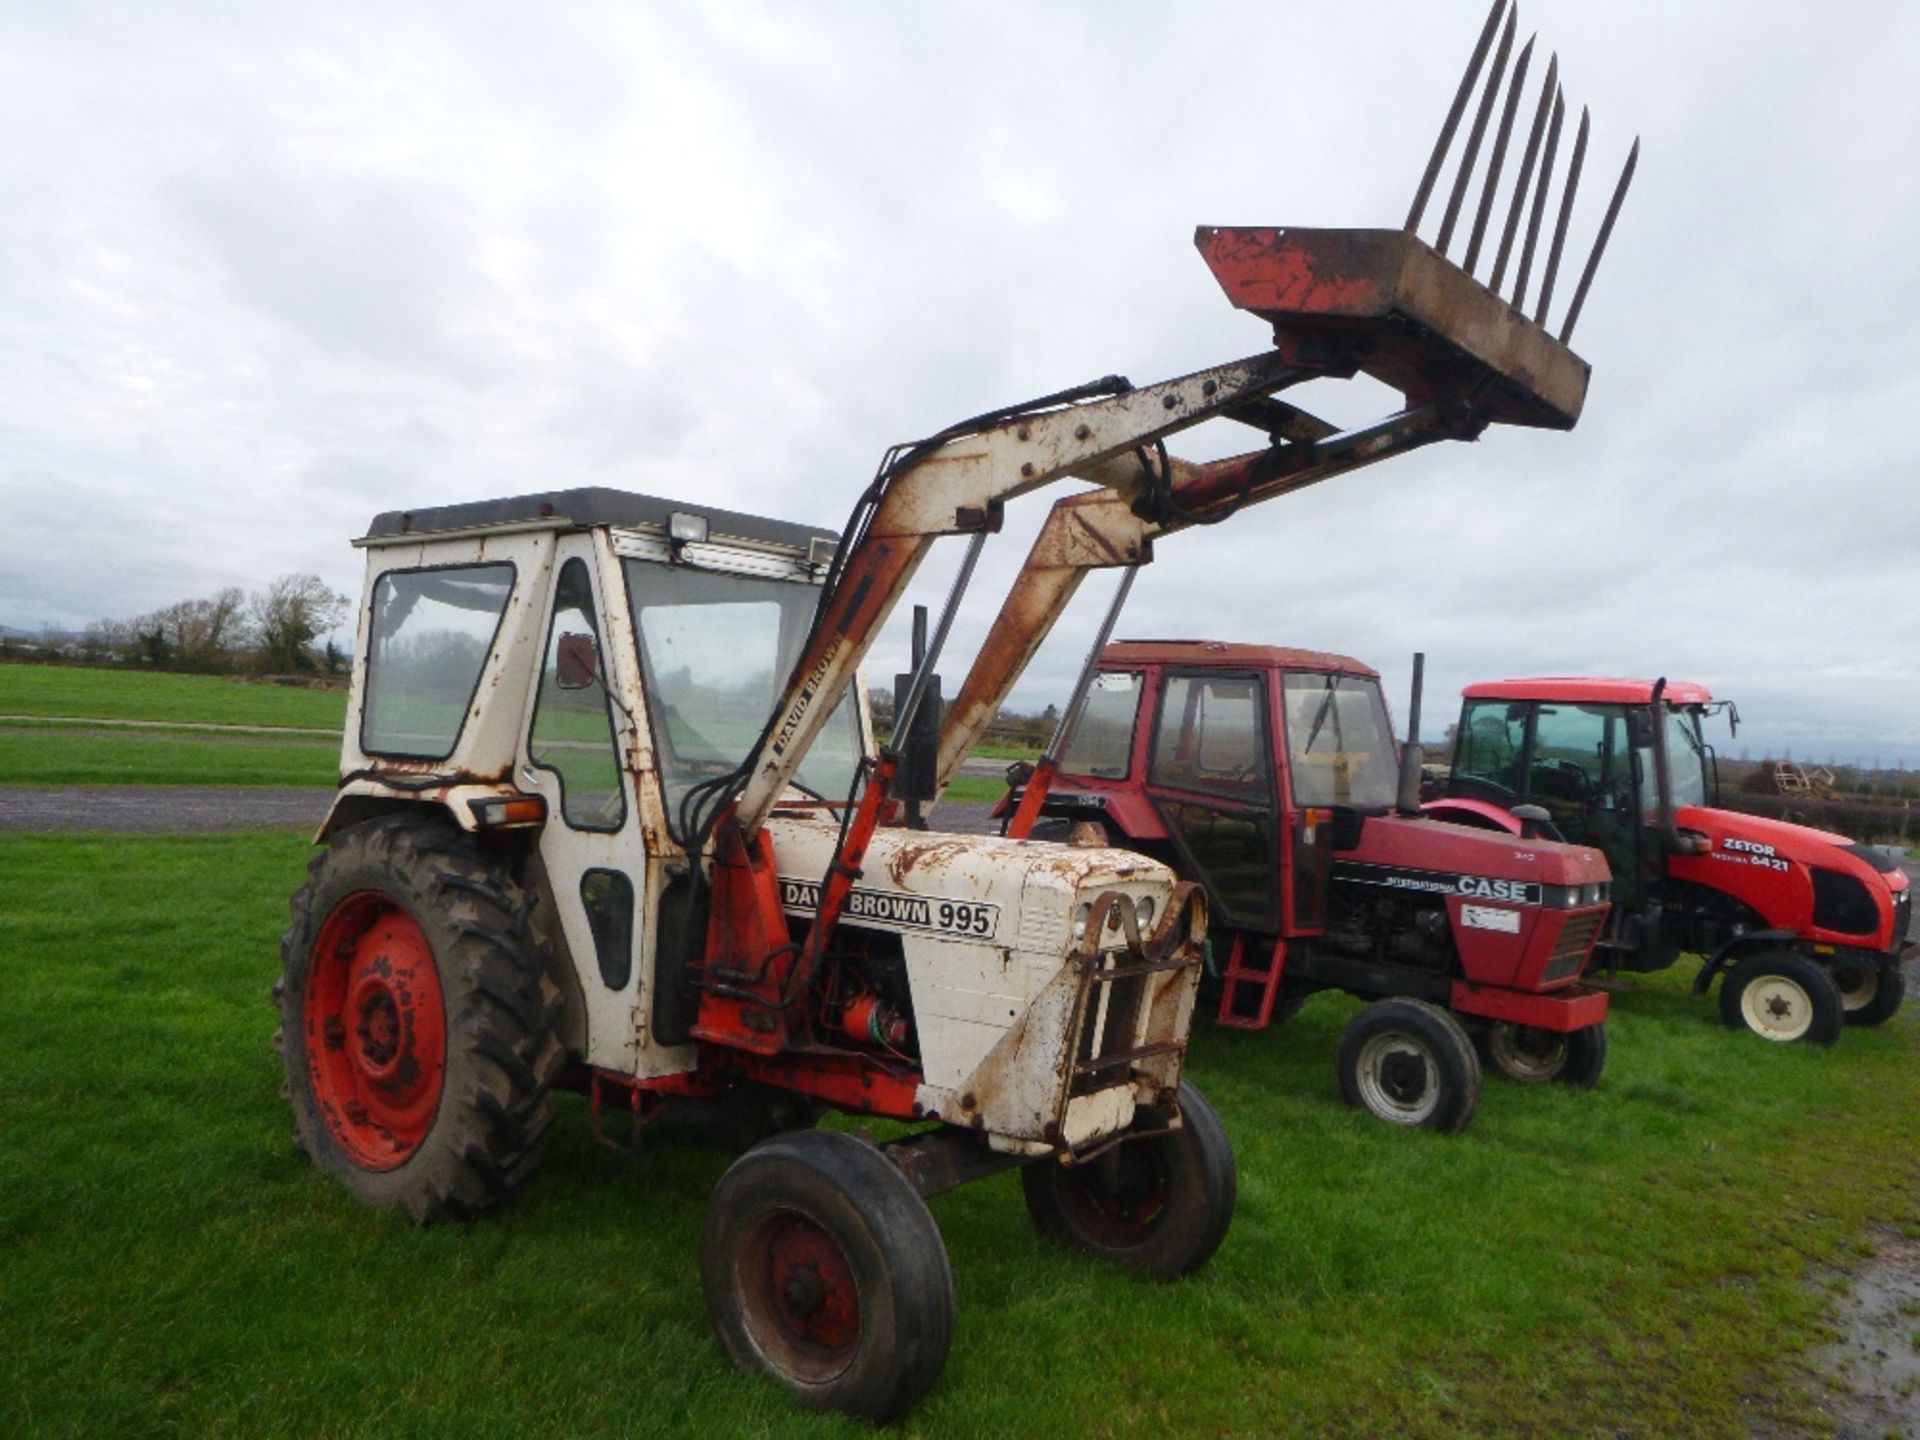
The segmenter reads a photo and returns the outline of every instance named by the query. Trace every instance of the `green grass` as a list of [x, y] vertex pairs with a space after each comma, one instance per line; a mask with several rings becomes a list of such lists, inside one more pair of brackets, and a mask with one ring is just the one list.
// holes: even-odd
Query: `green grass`
[[339, 776], [340, 742], [315, 739], [280, 739], [204, 732], [200, 735], [0, 726], [0, 785], [103, 785], [108, 784], [295, 785], [334, 786]]
[[[1204, 1273], [1168, 1288], [1047, 1247], [1027, 1227], [1016, 1177], [1002, 1175], [932, 1201], [952, 1258], [960, 1309], [944, 1381], [901, 1434], [1743, 1435], [1750, 1415], [1814, 1422], [1796, 1395], [1794, 1353], [1818, 1338], [1822, 1299], [1801, 1283], [1807, 1262], [1847, 1263], [1871, 1220], [1916, 1227], [1920, 1025], [1911, 1012], [1823, 1053], [1735, 1036], [1671, 973], [1618, 1000], [1608, 1074], [1592, 1095], [1490, 1082], [1479, 1119], [1459, 1138], [1390, 1130], [1339, 1105], [1330, 1057], [1353, 1002], [1320, 996], [1280, 1032], [1199, 1032], [1188, 1072], [1215, 1100], [1239, 1151], [1239, 1212], [1224, 1247]], [[0, 837], [0, 1353], [7, 1355], [7, 1431], [16, 1434], [870, 1434], [860, 1427], [795, 1411], [773, 1387], [732, 1372], [706, 1328], [695, 1257], [704, 1202], [729, 1157], [674, 1138], [651, 1138], [639, 1159], [594, 1146], [582, 1104], [568, 1096], [541, 1171], [508, 1208], [471, 1226], [417, 1230], [395, 1215], [364, 1210], [292, 1152], [269, 1045], [276, 937], [309, 849], [297, 835], [157, 839]]]
[[317, 728], [339, 732], [344, 724], [346, 697], [344, 690], [324, 690], [210, 676], [145, 672], [137, 670], [17, 664], [0, 665], [0, 715], [71, 716], [194, 724], [228, 724]]

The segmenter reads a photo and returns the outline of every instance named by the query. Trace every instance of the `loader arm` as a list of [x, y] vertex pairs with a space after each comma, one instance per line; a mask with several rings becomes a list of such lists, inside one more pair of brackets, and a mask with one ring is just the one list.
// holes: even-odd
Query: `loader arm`
[[1168, 493], [1174, 505], [1147, 519], [1120, 489], [1131, 471], [1137, 484], [1142, 462], [1131, 454], [1084, 467], [1075, 475], [1100, 487], [1057, 500], [1008, 594], [975, 661], [948, 708], [939, 735], [938, 786], [944, 792], [1090, 570], [1151, 563], [1154, 540], [1197, 524], [1218, 523], [1253, 505], [1446, 438], [1472, 438], [1481, 424], [1429, 405], [1349, 435], [1288, 406], [1291, 429], [1319, 437], [1284, 442], [1270, 448], [1200, 465], [1171, 457]]
[[1153, 385], [1005, 420], [935, 446], [877, 479], [870, 516], [854, 530], [767, 732], [755, 750], [732, 817], [746, 838], [756, 833], [855, 676], [858, 667], [935, 538], [998, 530], [1003, 503], [1049, 483], [1091, 471], [1128, 490], [1114, 492], [1118, 500], [1145, 484], [1144, 476], [1123, 466], [1095, 467], [1235, 408], [1260, 401], [1316, 372], [1273, 351]]

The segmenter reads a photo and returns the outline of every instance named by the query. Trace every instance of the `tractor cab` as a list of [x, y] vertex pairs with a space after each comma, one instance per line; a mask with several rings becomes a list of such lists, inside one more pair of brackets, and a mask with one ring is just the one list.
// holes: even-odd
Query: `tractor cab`
[[1435, 817], [1522, 833], [1516, 811], [1538, 806], [1559, 836], [1605, 852], [1615, 878], [1615, 909], [1599, 950], [1609, 968], [1648, 971], [1669, 967], [1685, 952], [1706, 960], [1695, 988], [1703, 992], [1724, 971], [1723, 1014], [1770, 1039], [1833, 1041], [1842, 1023], [1877, 1024], [1899, 1008], [1903, 987], [1898, 961], [1905, 944], [1912, 900], [1908, 879], [1892, 859], [1845, 836], [1721, 808], [1715, 749], [1705, 740], [1704, 720], [1729, 706], [1698, 685], [1646, 680], [1554, 677], [1481, 683], [1466, 688], [1445, 795], [1425, 807]]

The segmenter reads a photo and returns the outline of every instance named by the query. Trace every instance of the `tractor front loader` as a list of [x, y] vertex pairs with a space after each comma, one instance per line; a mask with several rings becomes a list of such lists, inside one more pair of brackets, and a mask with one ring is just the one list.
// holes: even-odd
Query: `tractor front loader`
[[[953, 1284], [927, 1196], [1017, 1166], [1033, 1224], [1048, 1237], [1160, 1278], [1201, 1267], [1228, 1231], [1236, 1181], [1224, 1129], [1182, 1072], [1206, 926], [1204, 894], [1156, 861], [1125, 850], [1041, 845], [892, 827], [901, 753], [874, 745], [857, 669], [935, 539], [964, 537], [965, 562], [896, 714], [895, 735], [909, 736], [979, 551], [1013, 498], [1076, 475], [1108, 485], [1124, 507], [1213, 502], [1130, 460], [1210, 417], [1274, 413], [1275, 394], [1309, 375], [1412, 363], [1420, 399], [1407, 417], [1343, 442], [1277, 443], [1237, 473], [1208, 472], [1222, 498], [1504, 420], [1570, 425], [1585, 387], [1585, 365], [1410, 232], [1216, 232], [1245, 302], [1278, 316], [1277, 348], [1146, 387], [1109, 379], [985, 414], [888, 453], [841, 535], [618, 491], [575, 490], [380, 515], [371, 526], [340, 789], [282, 947], [281, 1046], [299, 1143], [360, 1198], [430, 1220], [485, 1211], [529, 1178], [561, 1085], [585, 1091], [596, 1127], [621, 1108], [637, 1133], [675, 1097], [758, 1115], [768, 1132], [717, 1184], [699, 1259], [711, 1324], [738, 1365], [774, 1377], [805, 1403], [883, 1419], [910, 1407], [938, 1378], [953, 1329]], [[907, 1126], [881, 1144], [806, 1124], [828, 1108]], [[1040, 637], [997, 630], [989, 668], [1010, 682]]]

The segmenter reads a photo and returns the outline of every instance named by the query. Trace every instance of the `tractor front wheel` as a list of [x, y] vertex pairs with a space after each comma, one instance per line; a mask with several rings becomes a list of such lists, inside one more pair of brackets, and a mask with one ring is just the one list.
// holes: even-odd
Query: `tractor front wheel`
[[1894, 963], [1877, 970], [1867, 966], [1845, 963], [1833, 966], [1830, 971], [1841, 996], [1844, 1024], [1870, 1027], [1883, 1023], [1899, 1010], [1904, 998], [1904, 977], [1900, 964]]
[[1720, 1000], [1722, 1019], [1731, 1029], [1744, 1027], [1767, 1040], [1777, 1042], [1803, 1041], [1830, 1047], [1842, 1032], [1844, 1009], [1841, 993], [1830, 973], [1814, 961], [1793, 951], [1756, 952], [1735, 963], [1723, 982]]
[[1349, 1022], [1335, 1058], [1345, 1103], [1392, 1123], [1456, 1132], [1468, 1126], [1478, 1106], [1483, 1076], [1474, 1046], [1455, 1017], [1432, 1003], [1396, 997], [1370, 1004]]
[[1229, 1228], [1236, 1200], [1236, 1168], [1231, 1144], [1216, 1113], [1196, 1087], [1183, 1080], [1178, 1087], [1179, 1127], [1130, 1139], [1072, 1167], [1053, 1160], [1037, 1160], [1022, 1169], [1022, 1185], [1029, 1213], [1037, 1231], [1059, 1243], [1158, 1279], [1171, 1280], [1197, 1270], [1213, 1255]]
[[1606, 1063], [1607, 1041], [1603, 1023], [1571, 1032], [1561, 1032], [1497, 1021], [1485, 1030], [1480, 1047], [1485, 1058], [1500, 1074], [1523, 1083], [1561, 1082], [1585, 1090], [1596, 1084]]
[[530, 1174], [555, 1111], [550, 1091], [564, 1058], [556, 1031], [562, 1004], [528, 928], [529, 900], [504, 858], [493, 857], [443, 819], [404, 814], [377, 818], [340, 832], [309, 867], [309, 881], [291, 899], [292, 924], [282, 937], [283, 975], [274, 989], [282, 1023], [274, 1042], [282, 1057], [296, 1144], [366, 1204], [404, 1208], [417, 1223], [473, 1215], [502, 1201]]
[[736, 1366], [776, 1378], [806, 1404], [881, 1422], [903, 1413], [932, 1388], [943, 1366], [953, 1330], [954, 1295], [947, 1255], [927, 1205], [902, 1173], [877, 1148], [842, 1132], [803, 1130], [775, 1137], [747, 1152], [725, 1172], [714, 1192], [702, 1234], [700, 1264], [710, 1323]]

